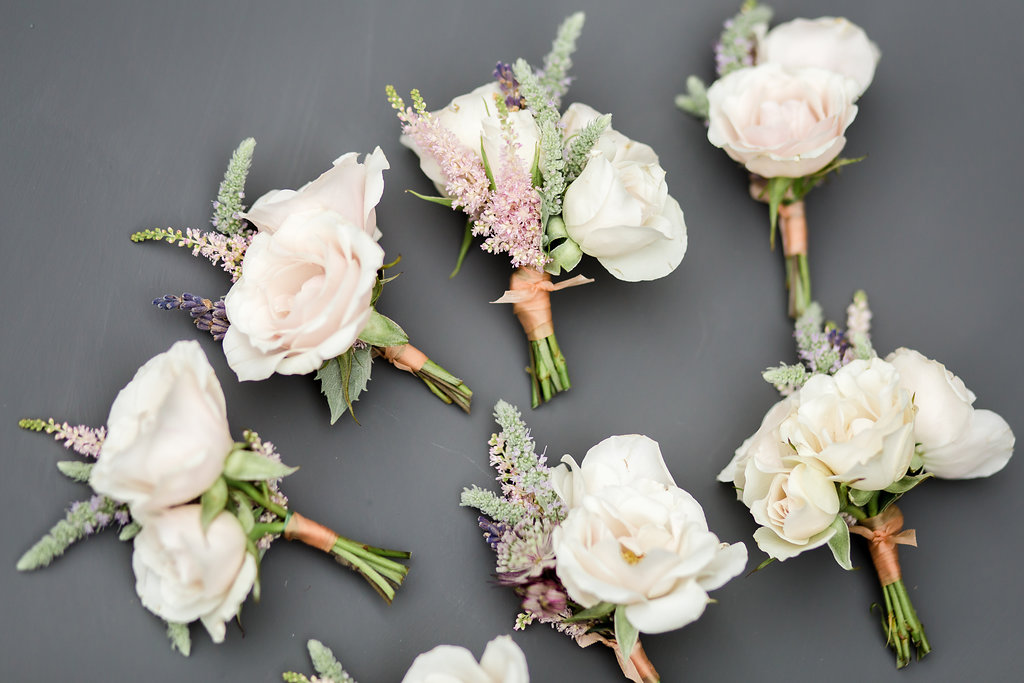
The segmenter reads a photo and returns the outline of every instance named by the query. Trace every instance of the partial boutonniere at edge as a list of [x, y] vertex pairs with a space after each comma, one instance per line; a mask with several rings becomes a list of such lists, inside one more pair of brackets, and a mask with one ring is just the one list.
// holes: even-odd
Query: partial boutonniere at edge
[[675, 99], [678, 107], [706, 121], [708, 141], [745, 166], [750, 176], [750, 196], [769, 205], [770, 243], [774, 249], [777, 224], [782, 237], [791, 317], [800, 317], [812, 300], [808, 256], [808, 235], [803, 198], [830, 174], [863, 159], [838, 157], [846, 143], [845, 132], [857, 114], [857, 101], [871, 83], [881, 53], [861, 28], [843, 18], [796, 19], [767, 30], [773, 10], [755, 0], [747, 0], [739, 14], [727, 21], [715, 51], [718, 79], [708, 87], [695, 75], [687, 80], [688, 93]]
[[91, 428], [35, 419], [21, 421], [22, 428], [46, 432], [88, 459], [58, 462], [59, 470], [72, 479], [87, 483], [94, 490], [91, 498], [73, 503], [64, 518], [18, 560], [17, 569], [25, 571], [47, 566], [75, 542], [117, 524], [121, 540], [134, 542], [132, 565], [142, 605], [167, 622], [171, 645], [187, 656], [192, 648], [188, 624], [199, 619], [216, 643], [224, 641], [227, 621], [240, 617], [241, 606], [248, 595], [260, 599], [259, 563], [276, 538], [301, 541], [332, 556], [336, 561], [360, 573], [389, 604], [409, 570], [397, 560], [410, 558], [407, 552], [381, 549], [348, 539], [298, 513], [279, 489], [279, 481], [296, 470], [283, 464], [273, 445], [248, 430], [240, 443], [230, 436], [223, 391], [197, 341], [179, 342], [142, 366], [113, 402], [106, 428]]
[[[441, 681], [448, 683], [529, 683], [529, 675], [525, 655], [509, 635], [496, 637], [488, 643], [479, 661], [464, 646], [440, 645], [416, 657], [400, 683], [435, 683]], [[356, 683], [355, 679], [346, 672], [332, 651], [318, 640], [312, 639], [306, 643], [309, 655], [317, 674], [311, 677], [295, 672], [287, 672], [281, 675], [285, 683]]]
[[731, 483], [759, 526], [753, 538], [771, 560], [781, 561], [826, 544], [841, 567], [851, 570], [850, 533], [865, 537], [883, 590], [885, 643], [895, 651], [898, 668], [909, 664], [913, 648], [920, 658], [932, 649], [902, 578], [896, 545], [917, 545], [915, 531], [903, 529], [903, 515], [894, 503], [928, 478], [961, 479], [989, 476], [1001, 470], [1011, 457], [1015, 439], [1007, 422], [993, 411], [974, 408], [975, 395], [944, 365], [904, 347], [880, 359], [870, 343], [870, 314], [865, 293], [858, 292], [849, 308], [846, 331], [824, 321], [820, 307], [813, 302], [796, 322], [795, 335], [801, 363], [767, 369], [763, 376], [786, 397], [769, 410], [757, 432], [742, 444], [718, 480]]
[[571, 387], [566, 361], [555, 335], [549, 293], [592, 281], [581, 275], [553, 284], [551, 277], [577, 268], [584, 254], [592, 256], [615, 277], [629, 282], [664, 278], [680, 264], [687, 246], [686, 224], [679, 203], [669, 194], [664, 171], [653, 149], [610, 128], [611, 116], [575, 102], [562, 113], [558, 110], [569, 83], [568, 71], [585, 16], [577, 12], [563, 23], [541, 70], [535, 70], [522, 58], [511, 65], [498, 62], [492, 81], [452, 100], [446, 108], [430, 113], [418, 89], [411, 92], [412, 106], [407, 106], [391, 85], [386, 92], [403, 125], [401, 141], [420, 157], [422, 169], [442, 196], [420, 198], [464, 212], [468, 218], [454, 277], [475, 238], [483, 238], [483, 251], [507, 254], [514, 269], [508, 291], [493, 303], [511, 303], [530, 343], [531, 406], [535, 407]]
[[639, 633], [662, 633], [680, 628], [698, 619], [711, 601], [707, 592], [720, 587], [744, 570], [748, 556], [744, 543], [723, 544], [708, 528], [700, 503], [675, 484], [656, 442], [643, 435], [612, 436], [591, 448], [580, 464], [567, 454], [560, 465], [550, 469], [517, 410], [507, 403], [498, 402], [494, 415], [502, 431], [490, 437], [490, 463], [498, 473], [501, 496], [475, 486], [462, 491], [461, 504], [480, 510], [479, 524], [497, 557], [496, 576], [499, 584], [512, 588], [523, 602], [514, 628], [521, 629], [534, 622], [547, 623], [585, 647], [598, 643], [613, 649], [624, 676], [639, 683], [653, 683], [661, 679], [639, 641]]
[[469, 412], [472, 393], [466, 385], [409, 343], [408, 335], [396, 322], [376, 311], [384, 285], [394, 279], [385, 272], [399, 261], [385, 264], [375, 210], [384, 190], [383, 173], [390, 165], [378, 147], [360, 163], [354, 152], [336, 159], [332, 168], [298, 190], [273, 190], [260, 197], [246, 212], [242, 199], [255, 143], [251, 138], [242, 142], [232, 157], [214, 204], [213, 231], [157, 229], [132, 234], [133, 241], [160, 240], [188, 248], [229, 272], [233, 284], [224, 298], [216, 301], [187, 293], [166, 295], [153, 301], [160, 309], [189, 311], [195, 325], [222, 342], [228, 363], [241, 381], [266, 379], [273, 374], [303, 375], [315, 372], [328, 402], [332, 425], [347, 411], [354, 415], [353, 404], [368, 385], [373, 360], [381, 356], [400, 369], [415, 375], [441, 400]]

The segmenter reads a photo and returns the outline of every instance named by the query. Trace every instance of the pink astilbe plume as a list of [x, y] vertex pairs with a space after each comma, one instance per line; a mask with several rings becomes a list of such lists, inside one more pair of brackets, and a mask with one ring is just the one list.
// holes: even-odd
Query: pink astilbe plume
[[516, 152], [520, 144], [514, 139], [514, 132], [508, 122], [507, 115], [503, 119], [503, 135], [505, 142], [503, 152], [500, 178], [489, 202], [475, 223], [473, 229], [473, 235], [486, 237], [481, 248], [490, 253], [509, 253], [513, 267], [532, 267], [539, 270], [550, 260], [544, 252], [542, 243], [543, 233], [541, 222], [541, 198], [533, 185], [531, 175]]

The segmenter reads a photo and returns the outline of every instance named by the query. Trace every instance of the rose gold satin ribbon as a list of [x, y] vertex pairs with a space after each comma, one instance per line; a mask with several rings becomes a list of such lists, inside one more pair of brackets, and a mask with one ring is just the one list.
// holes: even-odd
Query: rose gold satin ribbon
[[574, 637], [580, 647], [585, 648], [596, 643], [600, 643], [612, 649], [622, 672], [626, 678], [635, 683], [660, 683], [660, 677], [645, 652], [640, 641], [638, 640], [629, 659], [624, 658], [618, 642], [613, 639], [609, 639], [594, 633], [590, 633]]
[[331, 552], [338, 536], [335, 532], [328, 528], [295, 512], [290, 512], [283, 534], [286, 540], [298, 540], [310, 546], [328, 553]]
[[425, 354], [411, 344], [382, 347], [381, 350], [384, 358], [390, 362], [397, 368], [404, 371], [412, 373], [418, 372], [429, 359]]
[[807, 253], [807, 224], [805, 214], [804, 202], [800, 200], [787, 204], [780, 205], [778, 209], [779, 215], [779, 228], [781, 234], [784, 254], [788, 257]]
[[915, 529], [901, 531], [904, 521], [903, 514], [895, 505], [891, 505], [881, 513], [866, 519], [851, 527], [850, 531], [868, 539], [870, 543], [869, 548], [872, 559], [877, 571], [881, 585], [886, 586], [900, 579], [901, 573], [896, 545], [917, 545]]
[[[779, 219], [779, 229], [781, 234], [784, 254], [788, 256], [807, 254], [808, 250], [807, 224], [805, 214], [805, 208], [803, 200], [780, 204], [778, 209]], [[749, 186], [749, 191], [752, 198], [763, 203], [769, 203], [765, 194], [766, 182], [764, 178], [754, 177]], [[793, 199], [792, 191], [788, 191], [784, 201]]]
[[551, 282], [551, 274], [536, 269], [523, 267], [514, 270], [510, 279], [510, 288], [500, 298], [490, 303], [513, 303], [513, 311], [519, 320], [529, 340], [534, 341], [546, 338], [554, 333], [551, 310], [550, 293], [556, 291], [593, 282], [594, 281], [581, 275], [555, 284]]

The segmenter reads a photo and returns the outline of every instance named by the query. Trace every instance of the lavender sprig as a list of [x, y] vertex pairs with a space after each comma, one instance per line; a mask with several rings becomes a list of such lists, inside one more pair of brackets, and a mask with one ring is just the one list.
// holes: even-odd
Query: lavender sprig
[[188, 312], [197, 328], [204, 331], [210, 332], [215, 340], [221, 341], [224, 337], [230, 324], [226, 314], [225, 305], [223, 299], [215, 301], [188, 293], [184, 293], [180, 296], [168, 294], [153, 300], [152, 304], [163, 310], [182, 310]]
[[739, 13], [724, 22], [724, 30], [714, 48], [717, 74], [722, 77], [739, 69], [753, 65], [759, 34], [765, 31], [773, 13], [770, 7], [760, 4], [755, 0], [746, 0]]
[[220, 265], [223, 270], [231, 275], [232, 283], [240, 277], [243, 259], [255, 233], [244, 233], [229, 235], [212, 232], [205, 232], [192, 228], [187, 228], [184, 233], [179, 229], [166, 228], [142, 230], [131, 235], [132, 242], [155, 241], [164, 241], [182, 247], [191, 248], [194, 256], [204, 255], [214, 265]]
[[255, 139], [250, 137], [241, 142], [230, 158], [224, 177], [219, 187], [217, 199], [213, 201], [214, 211], [211, 220], [213, 226], [218, 232], [233, 236], [243, 231], [245, 226], [242, 214], [245, 208], [243, 204], [245, 182], [251, 165], [255, 143]]
[[87, 501], [77, 501], [70, 506], [64, 519], [59, 521], [35, 544], [20, 558], [16, 566], [19, 571], [28, 571], [47, 566], [55, 559], [63, 554], [72, 544], [105, 528], [115, 521], [123, 526], [129, 522], [127, 507], [105, 496], [94, 495]]

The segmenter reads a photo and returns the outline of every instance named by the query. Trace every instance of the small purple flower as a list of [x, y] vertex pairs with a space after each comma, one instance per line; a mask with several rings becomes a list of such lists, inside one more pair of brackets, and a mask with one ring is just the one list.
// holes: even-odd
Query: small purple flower
[[541, 619], [557, 619], [566, 611], [568, 596], [563, 586], [555, 580], [546, 579], [517, 589], [517, 593], [523, 598], [522, 605], [523, 609]]

